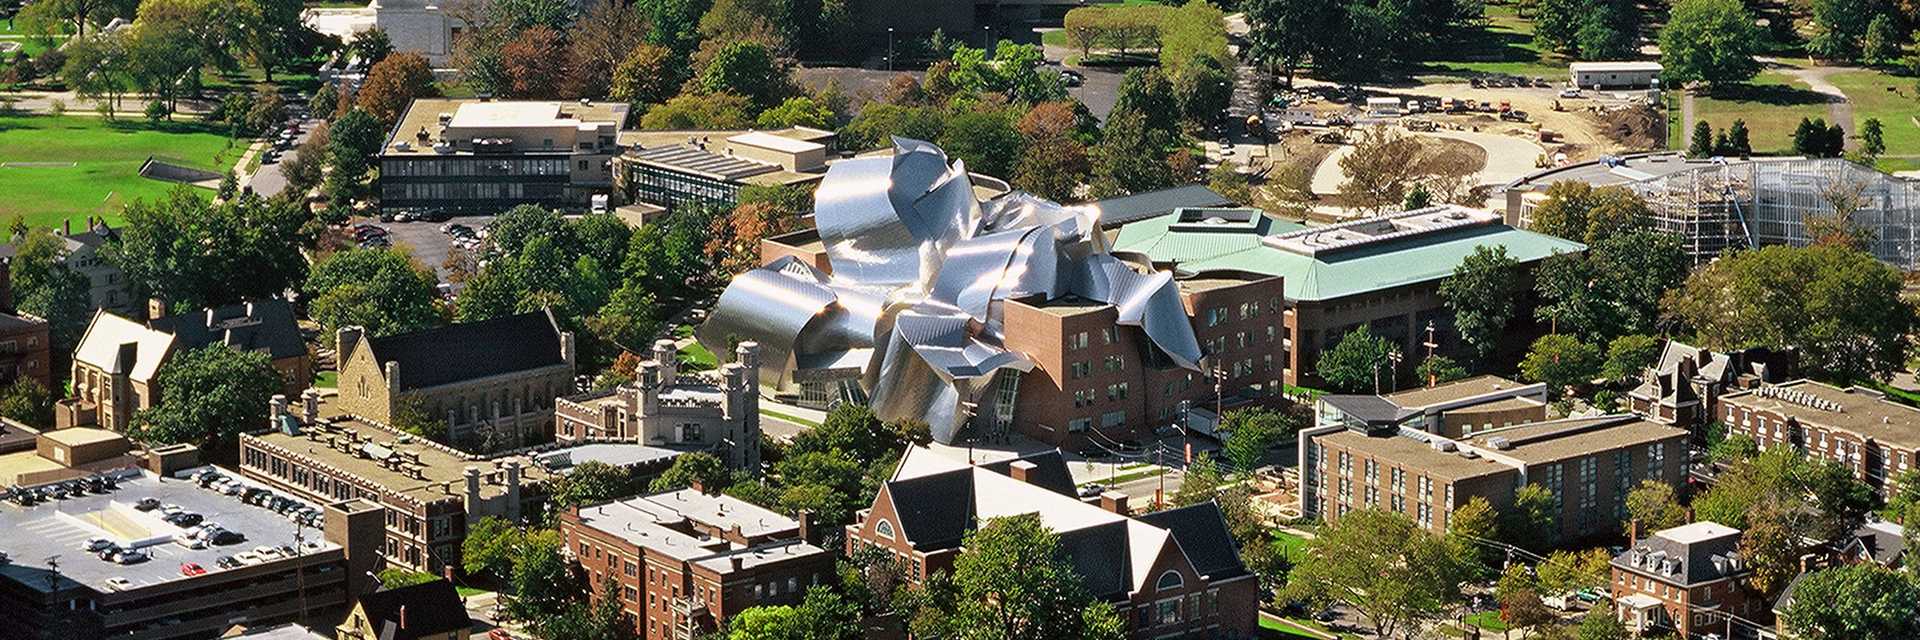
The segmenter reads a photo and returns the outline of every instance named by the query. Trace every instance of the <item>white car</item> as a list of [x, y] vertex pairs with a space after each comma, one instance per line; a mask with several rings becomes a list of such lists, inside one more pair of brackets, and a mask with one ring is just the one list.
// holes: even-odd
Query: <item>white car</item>
[[89, 552], [97, 552], [115, 544], [110, 540], [103, 537], [90, 537], [82, 544], [82, 549]]
[[107, 586], [115, 590], [124, 590], [132, 587], [131, 581], [123, 577], [110, 577], [105, 582]]
[[254, 565], [261, 564], [267, 560], [260, 555], [252, 551], [244, 551], [234, 555], [234, 559], [244, 565]]
[[1563, 98], [1577, 98], [1582, 97], [1582, 93], [1580, 89], [1572, 87], [1568, 87], [1559, 91], [1558, 97]]
[[174, 504], [166, 504], [161, 507], [160, 511], [163, 516], [169, 516], [184, 512], [184, 508]]

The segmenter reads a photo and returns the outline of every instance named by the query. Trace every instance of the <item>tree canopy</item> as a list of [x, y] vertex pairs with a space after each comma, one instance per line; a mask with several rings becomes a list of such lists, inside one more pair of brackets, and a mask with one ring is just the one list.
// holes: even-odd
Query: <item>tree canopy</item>
[[271, 397], [282, 392], [283, 381], [264, 351], [237, 351], [223, 344], [215, 344], [174, 354], [160, 367], [157, 382], [162, 392], [156, 405], [134, 414], [129, 432], [135, 439], [154, 444], [186, 443], [217, 451], [230, 447], [239, 433], [268, 427], [268, 407]]
[[1373, 626], [1377, 637], [1392, 637], [1446, 616], [1451, 607], [1463, 597], [1457, 585], [1474, 572], [1477, 563], [1437, 535], [1423, 529], [1404, 514], [1365, 508], [1347, 512], [1309, 541], [1282, 595], [1316, 604], [1344, 603]]

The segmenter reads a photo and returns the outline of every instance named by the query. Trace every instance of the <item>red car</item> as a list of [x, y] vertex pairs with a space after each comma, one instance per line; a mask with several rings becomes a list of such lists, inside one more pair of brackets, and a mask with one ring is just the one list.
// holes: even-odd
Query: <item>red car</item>
[[203, 575], [207, 573], [205, 569], [196, 563], [190, 562], [180, 564], [180, 570], [183, 576], [193, 577]]

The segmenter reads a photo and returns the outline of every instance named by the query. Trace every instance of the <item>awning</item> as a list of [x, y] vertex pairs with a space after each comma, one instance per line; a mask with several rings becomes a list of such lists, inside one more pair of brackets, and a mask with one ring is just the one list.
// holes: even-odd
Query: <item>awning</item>
[[1634, 594], [1618, 599], [1616, 602], [1632, 609], [1642, 611], [1649, 609], [1661, 607], [1664, 604], [1659, 599], [1645, 594]]

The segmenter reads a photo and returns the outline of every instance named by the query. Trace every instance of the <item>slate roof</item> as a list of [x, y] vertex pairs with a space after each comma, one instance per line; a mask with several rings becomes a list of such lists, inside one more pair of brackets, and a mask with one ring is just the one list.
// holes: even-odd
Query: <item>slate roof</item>
[[98, 310], [76, 349], [73, 357], [76, 361], [99, 367], [110, 374], [124, 374], [133, 380], [145, 382], [154, 379], [162, 362], [174, 348], [175, 340], [170, 334], [150, 329], [146, 325], [103, 311]]
[[561, 329], [547, 310], [453, 325], [411, 333], [368, 339], [367, 343], [375, 358], [383, 367], [390, 362], [399, 362], [401, 389], [427, 388], [565, 363], [561, 349]]
[[1587, 248], [1582, 244], [1497, 223], [1432, 231], [1371, 243], [1366, 246], [1317, 257], [1281, 249], [1262, 242], [1266, 236], [1304, 229], [1296, 224], [1275, 221], [1265, 232], [1248, 229], [1193, 230], [1173, 228], [1180, 216], [1167, 215], [1123, 225], [1113, 243], [1113, 251], [1142, 253], [1156, 262], [1174, 262], [1179, 270], [1200, 273], [1212, 270], [1236, 270], [1284, 277], [1284, 294], [1289, 300], [1328, 300], [1450, 277], [1455, 267], [1480, 246], [1504, 246], [1510, 257], [1524, 266], [1559, 253], [1582, 252]]
[[1237, 553], [1237, 545], [1229, 531], [1223, 515], [1216, 504], [1209, 502], [1142, 515], [1137, 520], [1169, 530], [1187, 555], [1197, 572], [1213, 580], [1244, 575], [1246, 570]]
[[209, 310], [177, 314], [153, 320], [148, 323], [149, 328], [174, 335], [179, 349], [194, 349], [213, 344], [223, 344], [240, 351], [266, 350], [273, 359], [303, 356], [307, 353], [306, 345], [300, 334], [291, 305], [284, 300], [266, 300], [254, 302], [233, 304]]
[[1695, 585], [1744, 574], [1748, 571], [1744, 563], [1738, 562], [1737, 548], [1742, 531], [1716, 523], [1703, 521], [1659, 531], [1643, 539], [1613, 559], [1611, 564], [1681, 586]]
[[[410, 586], [383, 590], [360, 597], [360, 607], [380, 640], [408, 640], [470, 628], [473, 624], [453, 585], [444, 579]], [[401, 611], [404, 606], [406, 622], [404, 629], [400, 624]]]
[[1863, 553], [1877, 563], [1886, 566], [1893, 566], [1902, 559], [1905, 550], [1904, 527], [1899, 524], [1888, 522], [1867, 522], [1854, 531], [1853, 538], [1847, 542], [1847, 551]]
[[[902, 536], [917, 548], [928, 551], [953, 548], [982, 520], [1025, 514], [1037, 514], [1044, 525], [1058, 534], [1062, 553], [1085, 582], [1089, 592], [1103, 599], [1125, 596], [1146, 586], [1151, 562], [1165, 553], [1185, 554], [1198, 572], [1212, 579], [1226, 579], [1246, 574], [1234, 542], [1216, 505], [1209, 503], [1134, 518], [1112, 513], [1078, 498], [1063, 456], [1056, 450], [975, 466], [945, 458], [926, 449], [912, 449], [883, 488], [891, 500]], [[1027, 482], [1014, 481], [1009, 474], [1014, 460], [1034, 463]]]

